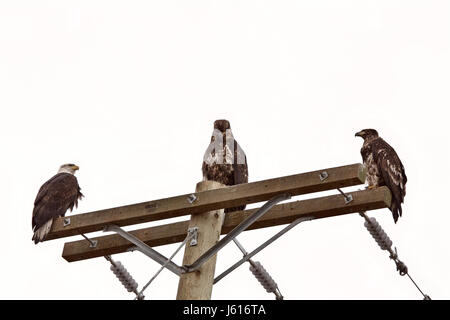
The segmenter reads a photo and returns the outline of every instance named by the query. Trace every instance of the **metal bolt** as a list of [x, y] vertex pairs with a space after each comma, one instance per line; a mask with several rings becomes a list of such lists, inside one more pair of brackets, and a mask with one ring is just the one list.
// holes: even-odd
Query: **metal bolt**
[[188, 197], [189, 204], [190, 202], [191, 204], [197, 200], [197, 198], [195, 194], [190, 194]]
[[351, 194], [349, 194], [345, 196], [345, 204], [347, 204], [353, 201], [353, 198]]
[[63, 219], [63, 225], [64, 227], [70, 225], [70, 219], [71, 218], [67, 217]]
[[328, 178], [328, 173], [326, 171], [322, 171], [324, 172], [320, 173], [319, 177], [321, 181], [323, 181]]
[[91, 240], [90, 243], [89, 247], [92, 248], [93, 248], [97, 247], [98, 241], [99, 240]]
[[196, 246], [198, 243], [198, 227], [191, 227], [193, 228], [189, 228], [188, 231], [189, 234], [193, 234], [193, 235], [190, 241], [190, 246]]

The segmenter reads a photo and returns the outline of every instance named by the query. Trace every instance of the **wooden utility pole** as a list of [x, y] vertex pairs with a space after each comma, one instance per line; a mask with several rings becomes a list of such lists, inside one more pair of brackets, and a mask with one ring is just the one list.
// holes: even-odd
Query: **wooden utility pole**
[[[219, 241], [220, 236], [224, 219], [224, 208], [203, 213], [192, 214], [189, 224], [189, 228], [198, 227], [197, 245], [191, 246], [189, 240], [186, 246], [183, 261], [183, 265], [189, 265], [196, 261], [200, 256]], [[213, 283], [217, 256], [215, 254], [211, 259], [204, 263], [200, 269], [194, 272], [183, 274], [180, 277], [177, 296], [177, 300], [210, 300], [212, 292]], [[225, 186], [215, 181], [204, 181], [197, 183], [196, 192], [221, 188]]]

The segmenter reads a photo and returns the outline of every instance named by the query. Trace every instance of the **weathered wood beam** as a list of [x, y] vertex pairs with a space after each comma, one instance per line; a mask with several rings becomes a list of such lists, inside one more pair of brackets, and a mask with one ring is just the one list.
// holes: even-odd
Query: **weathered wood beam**
[[[273, 196], [283, 193], [288, 193], [292, 196], [322, 191], [361, 184], [365, 182], [365, 173], [362, 164], [355, 164], [345, 166], [320, 170], [316, 171], [238, 185], [195, 193], [196, 199], [192, 204], [188, 201], [189, 194], [146, 202], [70, 216], [70, 224], [65, 226], [62, 217], [55, 219], [50, 232], [45, 240], [48, 240], [102, 230], [107, 224], [115, 224], [119, 226], [124, 226], [159, 220], [220, 209], [269, 200]], [[319, 174], [324, 171], [328, 172], [328, 177], [324, 180], [319, 179]]]
[[[189, 227], [196, 227], [200, 230], [207, 230], [207, 232], [203, 231], [198, 233], [197, 245], [193, 246], [185, 245], [185, 250], [183, 260], [183, 265], [191, 265], [209, 249], [215, 245], [219, 241], [222, 227], [225, 215], [224, 208], [212, 211], [191, 215], [191, 219], [189, 223]], [[212, 293], [217, 255], [214, 255], [195, 272], [181, 274], [179, 281], [177, 295], [177, 300], [210, 300]], [[219, 188], [225, 186], [215, 181], [202, 181], [197, 184], [196, 191], [210, 190]]]
[[[265, 215], [253, 224], [248, 230], [287, 224], [302, 216], [306, 216], [310, 215], [316, 218], [323, 218], [352, 213], [390, 207], [391, 199], [391, 193], [387, 187], [382, 187], [376, 189], [350, 192], [353, 198], [352, 202], [346, 204], [342, 195], [336, 195], [292, 202], [278, 205], [273, 208]], [[62, 255], [65, 260], [71, 262], [93, 258], [111, 254], [121, 253], [130, 249], [133, 245], [118, 235], [113, 234], [94, 238], [98, 243], [96, 248], [90, 248], [87, 241], [83, 240], [65, 243], [64, 249]], [[183, 241], [186, 236], [189, 221], [179, 222], [132, 231], [130, 233], [137, 237], [148, 245], [154, 247]], [[221, 233], [225, 234], [229, 232], [257, 209], [250, 209], [226, 214]]]

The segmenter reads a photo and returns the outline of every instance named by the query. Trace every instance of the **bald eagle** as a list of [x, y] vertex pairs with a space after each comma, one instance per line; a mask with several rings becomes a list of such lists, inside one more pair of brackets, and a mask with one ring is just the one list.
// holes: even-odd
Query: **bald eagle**
[[42, 185], [38, 193], [34, 203], [34, 207], [32, 215], [32, 229], [34, 233], [32, 240], [34, 240], [35, 244], [44, 240], [51, 228], [54, 218], [64, 215], [69, 208], [72, 212], [73, 206], [78, 207], [78, 200], [83, 197], [77, 179], [74, 175], [76, 170], [79, 170], [79, 167], [73, 164], [65, 164], [59, 167], [58, 173]]
[[[246, 156], [244, 152], [233, 136], [229, 121], [225, 120], [216, 120], [214, 123], [214, 130], [212, 135], [210, 144], [205, 152], [202, 165], [203, 181], [210, 180], [218, 182], [228, 186], [240, 184], [248, 182], [248, 168]], [[242, 204], [242, 206], [231, 208], [226, 208], [225, 212], [244, 210], [246, 206]]]
[[400, 216], [402, 216], [402, 209], [401, 205], [404, 201], [406, 193], [406, 187], [407, 177], [402, 163], [395, 150], [379, 136], [377, 131], [373, 129], [364, 129], [354, 135], [365, 139], [361, 149], [361, 153], [364, 164], [367, 170], [367, 180], [369, 189], [380, 186], [387, 186], [391, 192], [392, 196], [392, 201], [390, 209], [393, 215], [395, 224]]

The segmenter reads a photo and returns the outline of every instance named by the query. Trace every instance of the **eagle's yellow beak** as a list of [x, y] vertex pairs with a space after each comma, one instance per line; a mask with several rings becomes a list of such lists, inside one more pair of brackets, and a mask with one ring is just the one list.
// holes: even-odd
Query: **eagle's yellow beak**
[[75, 171], [80, 169], [79, 166], [75, 165], [71, 167], [73, 168], [72, 169]]

